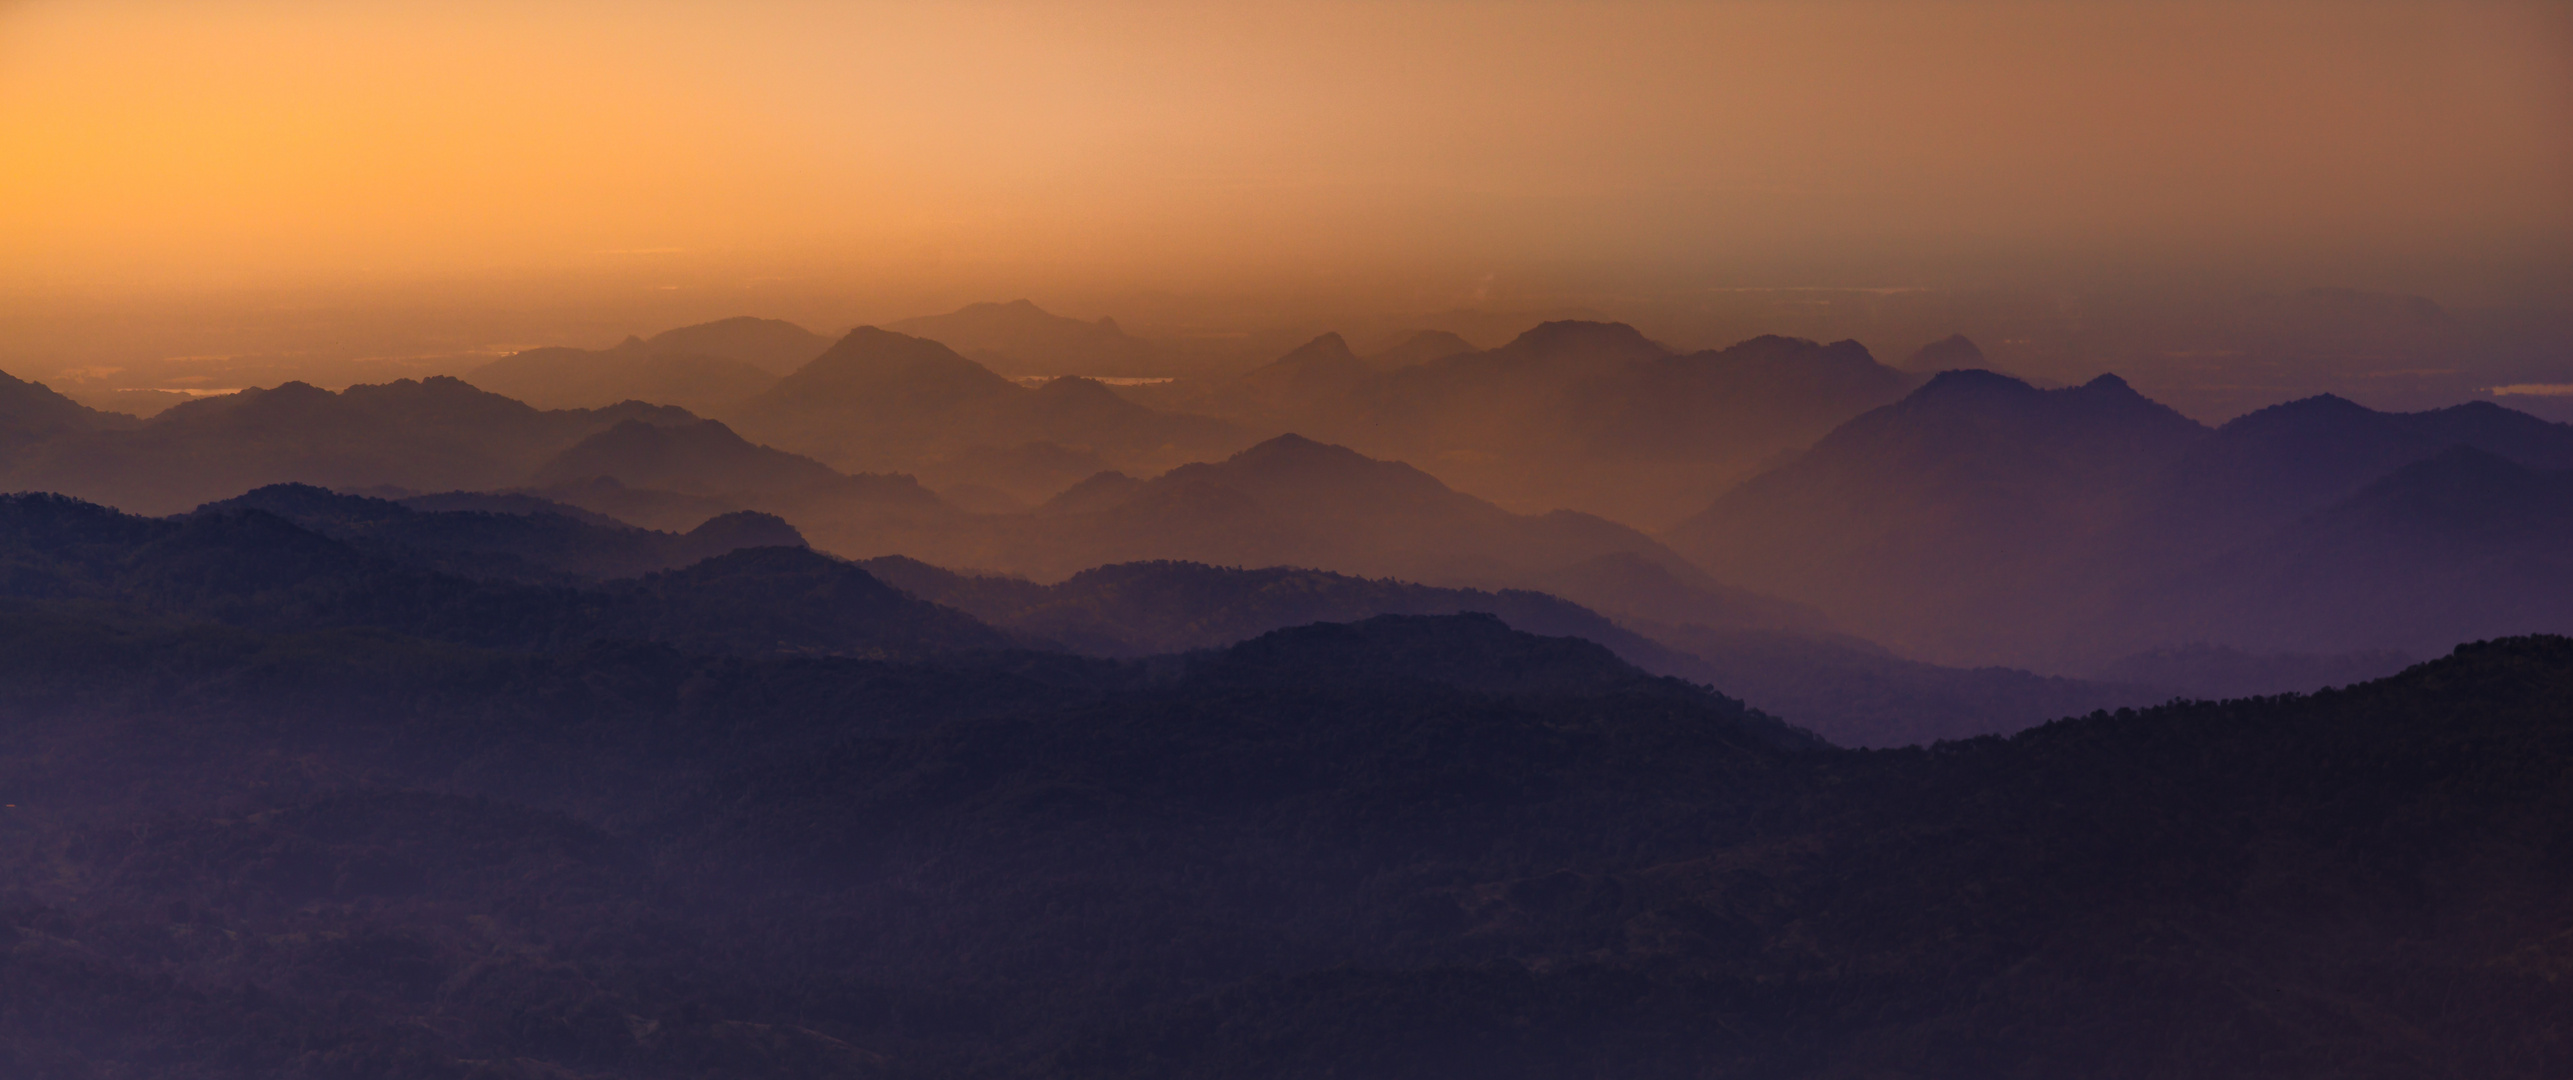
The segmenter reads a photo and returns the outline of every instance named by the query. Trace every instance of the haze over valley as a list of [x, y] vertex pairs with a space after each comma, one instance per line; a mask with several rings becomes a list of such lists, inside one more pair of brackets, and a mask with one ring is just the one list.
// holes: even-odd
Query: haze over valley
[[2573, 200], [2573, 19], [2550, 4], [2099, 3], [1107, 5], [313, 5], [1, 5], [0, 174], [0, 1075], [48, 1080], [1104, 1077], [2555, 1077], [2573, 1053]]

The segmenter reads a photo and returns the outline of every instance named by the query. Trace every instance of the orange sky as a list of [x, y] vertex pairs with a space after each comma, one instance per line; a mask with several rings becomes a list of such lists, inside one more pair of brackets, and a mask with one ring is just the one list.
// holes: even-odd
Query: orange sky
[[1671, 262], [1702, 266], [1958, 266], [2112, 257], [2217, 265], [2247, 260], [2321, 272], [2359, 264], [2564, 268], [2573, 206], [2573, 5], [2480, 3], [1896, 3], [890, 4], [617, 2], [15, 2], [0, 1], [0, 289], [264, 285], [535, 271], [738, 273], [796, 262], [1026, 280], [1033, 268], [1138, 286], [1489, 265]]

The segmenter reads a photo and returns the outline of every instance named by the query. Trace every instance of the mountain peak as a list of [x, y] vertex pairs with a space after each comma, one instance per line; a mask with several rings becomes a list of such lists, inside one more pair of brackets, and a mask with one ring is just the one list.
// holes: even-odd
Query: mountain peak
[[684, 535], [689, 542], [700, 549], [719, 553], [752, 548], [808, 548], [808, 541], [792, 524], [774, 515], [758, 511], [742, 510], [715, 516]]
[[1970, 368], [1940, 371], [1910, 397], [1917, 400], [1947, 395], [1972, 394], [2033, 394], [2042, 393], [2025, 381], [1985, 369]]
[[222, 514], [250, 510], [264, 511], [289, 520], [370, 521], [402, 517], [414, 513], [412, 509], [392, 500], [335, 492], [313, 485], [301, 483], [280, 483], [263, 486], [232, 498], [200, 505], [189, 516]]
[[1671, 692], [1685, 690], [1681, 684], [1656, 678], [1622, 661], [1603, 646], [1578, 638], [1543, 637], [1514, 630], [1492, 613], [1473, 612], [1450, 615], [1379, 615], [1352, 623], [1321, 623], [1272, 631], [1200, 659], [1195, 676], [1214, 680], [1262, 682], [1279, 677], [1308, 680], [1312, 671], [1326, 670], [1351, 681], [1429, 682], [1488, 692], [1595, 694], [1651, 688]]
[[859, 326], [849, 331], [842, 339], [788, 378], [772, 395], [796, 382], [819, 379], [833, 382], [870, 381], [926, 369], [978, 372], [997, 384], [1008, 382], [940, 342], [871, 326]]
[[1323, 371], [1357, 369], [1364, 365], [1338, 332], [1327, 332], [1288, 352], [1277, 360], [1261, 367], [1258, 371]]
[[1521, 334], [1504, 348], [1523, 351], [1556, 352], [1574, 349], [1667, 352], [1626, 323], [1576, 320], [1558, 320], [1543, 323]]
[[1983, 369], [1988, 362], [1985, 355], [1975, 343], [1960, 332], [1926, 345], [1915, 351], [1905, 363], [1907, 369], [1917, 371], [1942, 371], [1954, 369]]
[[1354, 356], [1343, 335], [1336, 331], [1328, 331], [1287, 353], [1287, 358], [1312, 355]]
[[704, 356], [739, 361], [776, 374], [791, 371], [818, 355], [833, 342], [828, 338], [786, 321], [749, 316], [735, 316], [716, 321], [677, 328], [654, 335], [643, 343], [653, 354]]
[[1292, 432], [1276, 436], [1233, 455], [1226, 463], [1258, 464], [1293, 461], [1352, 460], [1368, 460], [1361, 454], [1347, 447], [1323, 443]]
[[2243, 415], [2225, 423], [2222, 430], [2230, 434], [2272, 428], [2353, 422], [2382, 415], [2347, 399], [2326, 393], [2269, 406]]

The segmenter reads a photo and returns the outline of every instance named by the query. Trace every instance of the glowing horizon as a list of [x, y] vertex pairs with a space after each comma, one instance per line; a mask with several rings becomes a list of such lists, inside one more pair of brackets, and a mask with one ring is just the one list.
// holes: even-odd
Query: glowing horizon
[[131, 1], [0, 6], [0, 289], [298, 285], [555, 272], [685, 278], [815, 264], [976, 280], [1080, 280], [1137, 288], [1470, 274], [1493, 267], [1723, 265], [1874, 283], [2093, 260], [2180, 269], [2253, 264], [2374, 281], [2411, 267], [2561, 274], [2573, 215], [2573, 15], [2549, 5], [1885, 3], [1554, 6], [1504, 3], [1271, 6], [830, 5], [315, 3]]

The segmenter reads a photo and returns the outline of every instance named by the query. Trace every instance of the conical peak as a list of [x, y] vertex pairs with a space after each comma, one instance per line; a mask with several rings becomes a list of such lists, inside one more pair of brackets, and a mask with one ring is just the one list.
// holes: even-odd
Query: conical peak
[[1917, 371], [1983, 368], [1987, 362], [1986, 356], [1975, 343], [1960, 332], [1923, 346], [1914, 352], [1905, 363], [1907, 368]]
[[[787, 377], [780, 388], [813, 384], [817, 379], [825, 382], [868, 381], [907, 377], [930, 372], [976, 372], [1006, 386], [1007, 382], [940, 342], [870, 326], [856, 327], [820, 355]], [[774, 388], [769, 393], [776, 396], [780, 389]]]
[[1301, 466], [1328, 464], [1351, 465], [1369, 463], [1374, 460], [1347, 447], [1319, 442], [1294, 433], [1287, 433], [1272, 438], [1237, 453], [1225, 464], [1258, 468], [1286, 465]]
[[1355, 358], [1354, 354], [1341, 334], [1335, 331], [1322, 334], [1289, 352], [1281, 361], [1307, 361], [1317, 359]]
[[1232, 460], [1239, 460], [1255, 457], [1270, 457], [1317, 453], [1338, 450], [1348, 453], [1355, 452], [1327, 444], [1291, 432], [1276, 436], [1237, 453]]
[[860, 326], [853, 329], [814, 362], [818, 364], [836, 357], [892, 356], [915, 357], [949, 356], [964, 359], [944, 344], [932, 339], [914, 336], [871, 326]]
[[1633, 327], [1625, 323], [1572, 320], [1560, 320], [1544, 323], [1523, 333], [1505, 348], [1548, 352], [1572, 349], [1610, 349], [1658, 352], [1662, 350]]
[[2230, 432], [2293, 425], [2347, 423], [2378, 415], [2374, 411], [2339, 396], [2327, 393], [2273, 405], [2245, 414], [2226, 423], [2222, 429]]
[[1916, 399], [1955, 394], [2038, 393], [2033, 386], [2019, 379], [1985, 369], [1969, 368], [1941, 371], [1911, 396]]

